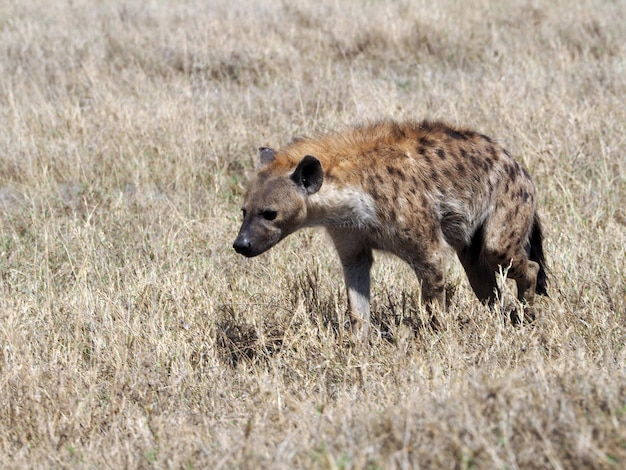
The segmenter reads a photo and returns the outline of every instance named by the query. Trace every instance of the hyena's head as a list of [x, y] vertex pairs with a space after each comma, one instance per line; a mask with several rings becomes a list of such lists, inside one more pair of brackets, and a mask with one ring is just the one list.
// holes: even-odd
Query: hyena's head
[[269, 148], [259, 148], [261, 168], [247, 190], [242, 208], [243, 222], [233, 247], [237, 252], [247, 257], [254, 257], [268, 250], [288, 235], [296, 231], [306, 219], [307, 213], [306, 198], [320, 190], [324, 177], [322, 168], [318, 159], [309, 155], [303, 157], [294, 170], [293, 167], [288, 169], [276, 162], [276, 152]]

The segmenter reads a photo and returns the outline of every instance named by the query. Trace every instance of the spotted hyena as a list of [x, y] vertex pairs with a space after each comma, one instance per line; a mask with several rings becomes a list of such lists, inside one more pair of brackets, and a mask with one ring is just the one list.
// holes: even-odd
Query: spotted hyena
[[456, 251], [477, 297], [491, 305], [498, 290], [495, 273], [500, 267], [508, 267], [507, 275], [516, 281], [519, 299], [532, 305], [535, 293], [545, 294], [547, 281], [535, 187], [529, 173], [501, 146], [486, 135], [436, 122], [396, 122], [386, 121], [359, 127], [345, 133], [297, 139], [279, 150], [260, 148], [260, 169], [248, 189], [243, 206], [243, 223], [233, 246], [238, 253], [248, 257], [258, 256], [301, 227], [324, 226], [334, 243], [343, 267], [352, 322], [366, 338], [369, 326], [370, 272], [374, 249], [394, 253], [412, 267], [421, 283], [422, 300], [445, 307], [443, 255], [448, 245]]

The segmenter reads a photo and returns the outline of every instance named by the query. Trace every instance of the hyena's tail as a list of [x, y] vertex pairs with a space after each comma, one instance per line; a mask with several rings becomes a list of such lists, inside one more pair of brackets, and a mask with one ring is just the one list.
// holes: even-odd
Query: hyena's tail
[[534, 220], [529, 242], [530, 242], [529, 259], [538, 263], [540, 268], [537, 276], [536, 293], [540, 295], [547, 295], [547, 286], [548, 278], [546, 272], [546, 266], [545, 257], [543, 249], [543, 231], [538, 214], [535, 213]]

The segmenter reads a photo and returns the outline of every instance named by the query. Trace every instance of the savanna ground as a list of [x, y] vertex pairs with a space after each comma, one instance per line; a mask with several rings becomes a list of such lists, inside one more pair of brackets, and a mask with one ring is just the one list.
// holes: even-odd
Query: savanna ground
[[[8, 0], [0, 4], [0, 458], [3, 467], [166, 468], [622, 468], [626, 463], [626, 7], [625, 1], [355, 1], [313, 0], [248, 2], [244, 0], [153, 2]], [[239, 203], [259, 145], [281, 145], [294, 137], [380, 118], [436, 118], [473, 127], [498, 139], [528, 167], [538, 186], [551, 279], [549, 298], [540, 298], [537, 321], [515, 327], [476, 302], [456, 260], [450, 259], [448, 285], [449, 310], [430, 325], [419, 305], [417, 281], [407, 267], [391, 257], [378, 255], [373, 276], [373, 335], [367, 351], [354, 346], [345, 326], [345, 295], [339, 262], [322, 232], [300, 232], [259, 258], [247, 261], [230, 248], [240, 222]], [[507, 290], [502, 305], [515, 298]]]

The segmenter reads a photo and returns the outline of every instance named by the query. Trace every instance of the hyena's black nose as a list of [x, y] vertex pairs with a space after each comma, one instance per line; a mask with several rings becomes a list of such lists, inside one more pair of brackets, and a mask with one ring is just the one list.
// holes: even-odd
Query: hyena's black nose
[[237, 253], [241, 254], [245, 256], [250, 256], [251, 252], [251, 242], [245, 237], [239, 235], [233, 244], [233, 247]]

